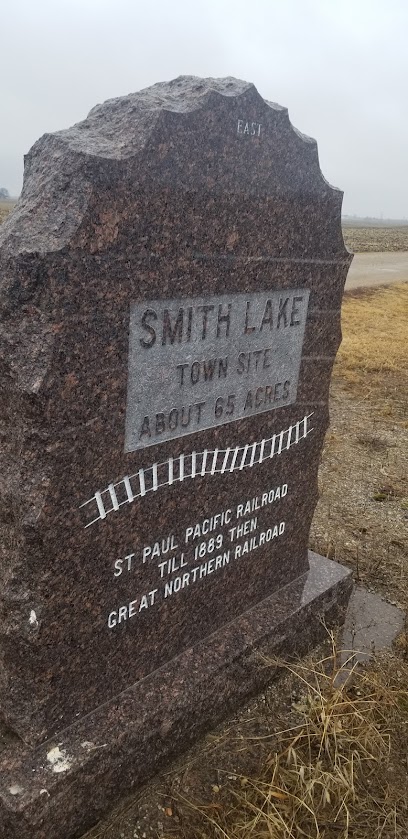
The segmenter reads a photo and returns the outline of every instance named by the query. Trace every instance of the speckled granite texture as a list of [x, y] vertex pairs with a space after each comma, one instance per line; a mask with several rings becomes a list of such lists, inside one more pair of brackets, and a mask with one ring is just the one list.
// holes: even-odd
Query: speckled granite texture
[[[233, 79], [218, 80], [183, 77], [95, 107], [85, 121], [65, 131], [40, 138], [26, 157], [23, 194], [12, 214], [0, 229], [0, 370], [1, 400], [0, 709], [6, 723], [30, 747], [47, 740], [102, 706], [164, 667], [176, 676], [178, 657], [189, 654], [193, 675], [200, 664], [192, 650], [215, 632], [221, 648], [227, 627], [236, 626], [237, 658], [245, 636], [239, 617], [308, 571], [307, 536], [317, 497], [317, 470], [328, 419], [328, 389], [333, 362], [340, 339], [340, 304], [351, 255], [345, 250], [341, 229], [341, 193], [326, 182], [319, 169], [316, 143], [292, 127], [286, 110], [263, 100], [253, 85]], [[129, 313], [132, 302], [147, 299], [295, 289], [310, 290], [296, 403], [139, 451], [125, 452], [125, 422], [128, 364]], [[258, 532], [286, 523], [279, 536], [167, 598], [148, 603], [148, 595], [157, 585], [158, 566], [140, 561], [144, 547], [173, 535], [179, 545], [189, 526], [286, 484], [288, 493], [256, 511]], [[137, 498], [88, 527], [86, 502], [116, 483], [127, 493], [124, 477], [191, 452], [249, 446], [287, 429], [296, 443], [250, 468], [195, 477]], [[140, 558], [127, 572], [115, 577], [115, 563], [131, 553]], [[109, 629], [107, 616], [127, 609], [129, 618]], [[238, 690], [233, 677], [225, 684], [225, 701]], [[136, 615], [130, 606], [146, 595], [146, 608]], [[307, 417], [307, 436], [301, 434], [303, 417]], [[207, 679], [212, 679], [212, 665], [207, 657]], [[227, 540], [228, 525], [217, 529]]]
[[341, 565], [310, 553], [310, 568], [308, 572], [212, 635], [161, 668], [55, 738], [32, 749], [24, 747], [9, 749], [0, 758], [0, 836], [10, 839], [73, 839], [93, 825], [115, 802], [151, 776], [170, 759], [177, 756], [197, 738], [234, 710], [251, 695], [262, 689], [275, 675], [274, 669], [265, 666], [265, 656], [276, 657], [302, 655], [327, 636], [327, 627], [343, 622], [352, 587], [351, 573]]

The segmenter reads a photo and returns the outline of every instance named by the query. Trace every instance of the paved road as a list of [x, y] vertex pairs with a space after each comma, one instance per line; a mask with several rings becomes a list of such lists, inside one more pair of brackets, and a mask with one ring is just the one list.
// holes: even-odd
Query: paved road
[[401, 252], [391, 252], [361, 253], [355, 254], [348, 276], [346, 283], [346, 289], [349, 289], [387, 284], [399, 281], [408, 281], [408, 252], [405, 251]]

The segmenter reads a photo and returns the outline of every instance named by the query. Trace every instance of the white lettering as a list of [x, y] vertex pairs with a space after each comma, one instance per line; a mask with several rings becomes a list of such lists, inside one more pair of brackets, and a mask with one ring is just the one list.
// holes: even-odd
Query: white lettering
[[117, 577], [121, 575], [123, 570], [122, 565], [124, 560], [123, 559], [119, 559], [115, 561], [114, 568], [115, 568], [114, 572], [114, 576]]
[[108, 627], [111, 629], [115, 627], [121, 623], [126, 621], [150, 606], [154, 605], [156, 596], [158, 589], [154, 589], [141, 597], [140, 599], [135, 599], [131, 601], [126, 605], [122, 605], [118, 609], [111, 612], [108, 617]]
[[[234, 558], [238, 559], [250, 552], [257, 549], [263, 545], [282, 535], [285, 530], [285, 522], [283, 521], [277, 525], [262, 532], [248, 539], [242, 544], [236, 544], [234, 551]], [[234, 528], [236, 531], [238, 528]]]
[[250, 532], [256, 530], [257, 526], [257, 517], [251, 519], [247, 519], [245, 523], [232, 527], [229, 531], [231, 541], [236, 541], [244, 535], [246, 535]]
[[[221, 570], [230, 563], [230, 558], [240, 559], [284, 534], [285, 530], [285, 521], [279, 522], [260, 531], [258, 511], [284, 498], [288, 493], [288, 484], [284, 484], [265, 491], [238, 504], [235, 509], [228, 508], [187, 527], [185, 531], [184, 542], [190, 547], [176, 554], [178, 546], [175, 536], [171, 534], [143, 547], [136, 557], [143, 562], [157, 560], [157, 574], [162, 583], [160, 587], [141, 594], [127, 603], [121, 605], [109, 612], [107, 619], [108, 628], [112, 629], [143, 613], [159, 602]], [[136, 553], [130, 552], [123, 557], [114, 561], [114, 577], [120, 577], [126, 570], [130, 572], [135, 564]], [[234, 545], [232, 552], [222, 549], [227, 537]], [[220, 528], [225, 528], [225, 532], [220, 532]]]
[[186, 544], [210, 533], [225, 525], [230, 523], [232, 514], [232, 509], [228, 509], [221, 512], [194, 525], [187, 527], [185, 533], [185, 542]]
[[262, 124], [257, 122], [252, 122], [246, 121], [242, 119], [238, 119], [237, 124], [237, 134], [241, 134], [250, 136], [254, 136], [261, 137], [261, 132]]
[[266, 506], [286, 496], [288, 489], [288, 484], [283, 484], [280, 486], [272, 489], [237, 505], [236, 512], [236, 519], [244, 518], [249, 514]]

